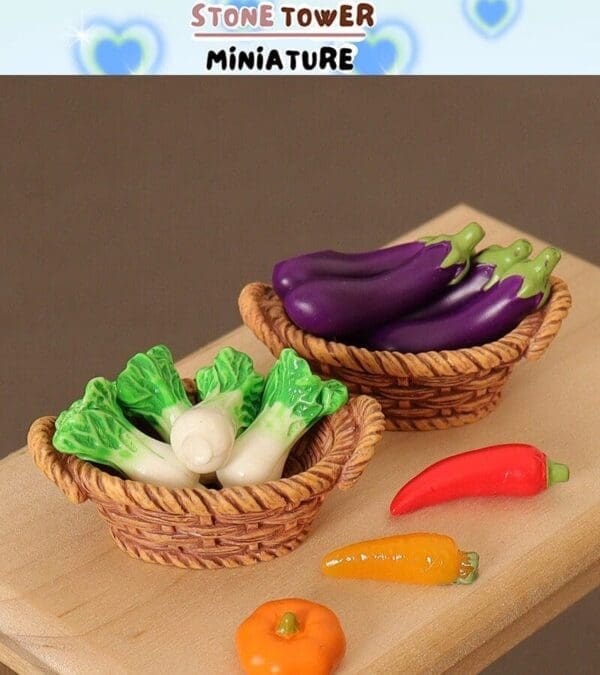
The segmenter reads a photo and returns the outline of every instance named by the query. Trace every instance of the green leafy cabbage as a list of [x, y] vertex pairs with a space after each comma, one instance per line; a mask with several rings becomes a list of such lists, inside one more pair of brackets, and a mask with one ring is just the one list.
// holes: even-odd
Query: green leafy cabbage
[[190, 487], [197, 484], [198, 476], [185, 468], [177, 459], [168, 444], [156, 440], [139, 431], [124, 415], [117, 402], [117, 389], [115, 384], [103, 378], [94, 378], [87, 384], [83, 398], [75, 402], [56, 419], [53, 446], [61, 452], [75, 455], [84, 460], [112, 467], [133, 479], [169, 487]]
[[312, 373], [308, 362], [303, 359], [291, 348], [282, 351], [278, 360], [269, 373], [263, 395], [261, 413], [271, 410], [277, 404], [284, 406], [287, 413], [296, 420], [287, 430], [288, 435], [295, 435], [298, 431], [308, 428], [322, 417], [334, 412], [347, 402], [348, 392], [344, 384], [336, 380], [324, 380]]
[[117, 390], [119, 402], [128, 416], [145, 420], [164, 440], [169, 441], [172, 427], [176, 418], [191, 407], [180, 377], [176, 370], [171, 353], [165, 345], [158, 345], [143, 353], [138, 353], [129, 360], [126, 367], [117, 377]]
[[289, 452], [297, 440], [314, 424], [321, 418], [334, 412], [347, 402], [348, 396], [346, 386], [335, 380], [325, 381], [312, 373], [307, 362], [290, 349], [285, 349], [269, 373], [264, 390], [261, 408], [255, 420], [236, 440], [229, 461], [217, 471], [217, 476], [224, 486], [255, 484], [280, 478]]
[[[196, 374], [196, 384], [202, 404], [209, 402], [230, 409], [230, 413], [235, 419], [235, 425], [238, 432], [249, 425], [255, 418], [261, 404], [261, 397], [266, 379], [255, 371], [253, 361], [249, 356], [230, 347], [226, 347], [219, 352], [212, 365], [198, 370]], [[231, 400], [231, 407], [227, 404]]]

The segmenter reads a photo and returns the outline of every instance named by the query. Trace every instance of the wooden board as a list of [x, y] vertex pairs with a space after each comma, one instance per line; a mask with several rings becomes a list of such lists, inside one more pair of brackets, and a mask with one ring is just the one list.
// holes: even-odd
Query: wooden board
[[[19, 450], [0, 462], [0, 659], [20, 672], [103, 673], [239, 673], [233, 643], [234, 628], [263, 600], [299, 596], [322, 602], [337, 611], [348, 637], [348, 652], [339, 673], [475, 672], [600, 583], [600, 470], [598, 401], [600, 368], [597, 337], [600, 333], [600, 269], [567, 253], [560, 265], [560, 275], [569, 282], [575, 304], [555, 343], [541, 362], [520, 364], [512, 376], [498, 411], [475, 425], [442, 432], [386, 434], [369, 469], [351, 491], [329, 496], [309, 538], [297, 551], [284, 558], [243, 569], [212, 571], [183, 571], [137, 562], [116, 549], [93, 505], [72, 506], [36, 468], [25, 450]], [[571, 466], [572, 480], [532, 499], [474, 499], [425, 510], [392, 521], [387, 515], [388, 502], [403, 481], [440, 457], [471, 448], [507, 441], [531, 442]], [[369, 582], [337, 581], [320, 576], [317, 563], [326, 551], [350, 541], [416, 530], [444, 532], [454, 537], [461, 547], [481, 553], [481, 578], [469, 587], [424, 588]], [[487, 240], [505, 244], [522, 233], [464, 205], [454, 208], [402, 238], [407, 240], [431, 232], [452, 231], [474, 218], [487, 229]], [[181, 374], [188, 375], [211, 360], [221, 346], [228, 344], [251, 353], [259, 369], [266, 370], [273, 358], [245, 329], [241, 328], [180, 361]], [[537, 249], [543, 242], [531, 239]]]

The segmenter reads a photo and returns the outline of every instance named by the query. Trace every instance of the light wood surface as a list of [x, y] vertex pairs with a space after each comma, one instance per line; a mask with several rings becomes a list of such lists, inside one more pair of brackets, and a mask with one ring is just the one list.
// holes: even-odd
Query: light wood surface
[[[36, 468], [25, 450], [19, 450], [0, 462], [0, 659], [19, 672], [102, 673], [200, 673], [214, 675], [239, 673], [233, 639], [235, 628], [257, 605], [272, 598], [300, 596], [327, 604], [338, 614], [348, 637], [348, 652], [339, 673], [475, 672], [600, 583], [600, 470], [598, 401], [600, 368], [597, 337], [600, 333], [600, 269], [566, 253], [558, 270], [571, 288], [575, 304], [554, 344], [540, 362], [518, 364], [497, 411], [475, 425], [441, 432], [386, 434], [371, 465], [353, 489], [329, 496], [306, 543], [288, 557], [246, 568], [215, 571], [186, 571], [150, 565], [129, 558], [115, 547], [92, 504], [72, 506]], [[545, 450], [552, 458], [570, 464], [572, 479], [532, 499], [467, 499], [391, 520], [387, 514], [389, 500], [404, 481], [440, 457], [471, 448], [508, 441], [530, 442]], [[327, 550], [355, 540], [418, 530], [451, 534], [461, 547], [481, 554], [481, 578], [469, 587], [424, 588], [373, 582], [338, 581], [320, 576], [317, 563]], [[454, 230], [476, 218], [487, 229], [487, 241], [505, 244], [523, 233], [461, 204], [402, 238], [407, 240], [426, 233]], [[250, 352], [260, 370], [266, 370], [273, 359], [246, 329], [240, 328], [180, 361], [181, 374], [190, 376], [225, 344]], [[536, 250], [544, 243], [532, 238]]]

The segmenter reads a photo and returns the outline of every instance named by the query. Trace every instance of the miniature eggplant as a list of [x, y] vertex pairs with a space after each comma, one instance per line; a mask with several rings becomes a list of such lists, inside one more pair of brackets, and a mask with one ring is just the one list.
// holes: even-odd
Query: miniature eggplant
[[515, 328], [526, 315], [542, 306], [550, 294], [550, 274], [562, 256], [557, 249], [547, 247], [534, 260], [517, 263], [510, 268], [497, 283], [487, 290], [482, 290], [454, 311], [427, 318], [410, 321], [404, 320], [393, 322], [377, 330], [365, 341], [369, 349], [398, 351], [411, 353], [464, 348], [480, 345], [497, 340]]
[[434, 299], [450, 284], [459, 282], [469, 270], [471, 252], [484, 236], [484, 230], [476, 223], [471, 223], [454, 235], [441, 235], [426, 242], [422, 249], [403, 265], [385, 273], [365, 278], [326, 278], [309, 281], [288, 293], [284, 301], [286, 312], [294, 323], [304, 330], [322, 337], [340, 339], [363, 333], [374, 326], [381, 325]]
[[419, 240], [369, 252], [349, 254], [328, 250], [320, 251], [283, 260], [276, 264], [273, 269], [272, 279], [273, 287], [279, 297], [283, 299], [291, 291], [305, 282], [323, 278], [338, 277], [369, 277], [386, 272], [401, 266], [423, 249], [426, 244], [426, 240]]
[[492, 245], [485, 249], [473, 259], [470, 271], [460, 283], [448, 287], [441, 296], [432, 302], [403, 317], [404, 321], [427, 318], [454, 310], [482, 290], [493, 286], [506, 271], [516, 263], [525, 260], [532, 253], [532, 247], [529, 241], [520, 238], [506, 247]]

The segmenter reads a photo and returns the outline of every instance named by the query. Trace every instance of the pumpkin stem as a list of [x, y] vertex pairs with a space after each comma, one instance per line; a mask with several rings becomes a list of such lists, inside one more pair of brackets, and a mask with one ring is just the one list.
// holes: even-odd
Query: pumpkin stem
[[282, 617], [276, 629], [276, 633], [283, 637], [290, 637], [296, 633], [301, 629], [296, 616], [293, 612], [285, 612]]

